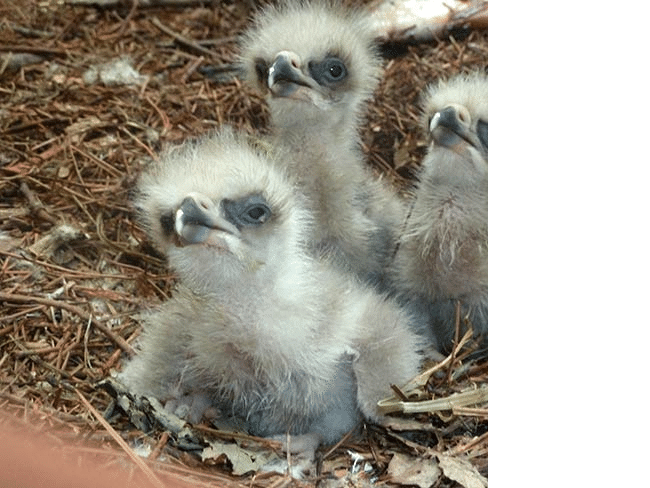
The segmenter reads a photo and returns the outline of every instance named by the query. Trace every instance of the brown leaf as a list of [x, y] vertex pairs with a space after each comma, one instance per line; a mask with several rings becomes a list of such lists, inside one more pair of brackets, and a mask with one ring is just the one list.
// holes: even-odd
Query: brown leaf
[[477, 470], [472, 464], [465, 460], [455, 457], [441, 455], [437, 455], [439, 462], [439, 464], [443, 471], [445, 476], [459, 483], [465, 488], [486, 488], [488, 485], [487, 481]]
[[242, 475], [251, 472], [255, 472], [270, 462], [279, 458], [273, 451], [266, 451], [262, 452], [245, 449], [234, 443], [226, 443], [219, 441], [212, 441], [209, 446], [202, 451], [201, 456], [203, 461], [210, 459], [217, 459], [224, 455], [226, 456], [232, 465], [232, 473], [235, 475]]
[[422, 488], [427, 488], [437, 481], [442, 473], [437, 463], [434, 459], [417, 458], [397, 453], [395, 453], [388, 466], [388, 472], [391, 477], [391, 481], [403, 485], [416, 485]]

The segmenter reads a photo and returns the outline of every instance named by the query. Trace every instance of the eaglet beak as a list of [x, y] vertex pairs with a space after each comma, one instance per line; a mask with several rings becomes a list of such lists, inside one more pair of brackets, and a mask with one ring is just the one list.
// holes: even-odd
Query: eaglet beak
[[274, 95], [280, 97], [302, 99], [308, 98], [305, 94], [305, 88], [310, 89], [318, 89], [317, 84], [309, 77], [303, 74], [301, 70], [301, 60], [296, 54], [288, 51], [283, 51], [278, 54], [269, 68], [267, 82], [269, 88]]
[[199, 194], [193, 194], [186, 197], [176, 211], [174, 224], [174, 228], [181, 245], [204, 244], [217, 244], [214, 241], [220, 233], [239, 235], [239, 232], [235, 226], [223, 218], [219, 208], [211, 199]]
[[436, 113], [432, 118], [429, 125], [429, 130], [436, 144], [451, 150], [466, 158], [471, 159], [471, 155], [477, 151], [483, 158], [487, 160], [487, 148], [484, 147], [475, 131], [471, 127], [471, 117], [467, 109], [460, 105], [451, 105]]

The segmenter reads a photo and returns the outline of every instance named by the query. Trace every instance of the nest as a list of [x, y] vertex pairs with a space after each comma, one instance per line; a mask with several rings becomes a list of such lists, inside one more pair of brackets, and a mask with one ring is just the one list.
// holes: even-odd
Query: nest
[[[386, 426], [363, 425], [362, 435], [319, 450], [318, 473], [302, 482], [278, 473], [236, 473], [227, 454], [205, 462], [179, 446], [177, 434], [154, 422], [144, 434], [118, 406], [115, 393], [96, 386], [124, 361], [140, 331], [138, 312], [168, 299], [175, 281], [163, 258], [152, 249], [135, 218], [130, 195], [141, 169], [166, 144], [203, 134], [226, 122], [252, 134], [266, 129], [269, 113], [261, 97], [241, 83], [234, 68], [237, 36], [248, 24], [253, 2], [161, 2], [169, 5], [152, 7], [150, 2], [116, 2], [104, 7], [45, 1], [0, 6], [4, 22], [0, 29], [0, 430], [20, 432], [15, 445], [50, 439], [33, 469], [44, 469], [53, 444], [67, 464], [95, 465], [130, 475], [131, 486], [284, 486], [290, 484], [348, 486], [393, 483], [427, 486], [482, 486], [487, 473], [487, 361], [471, 361], [460, 349], [427, 370], [383, 406], [395, 415]], [[418, 97], [423, 87], [441, 77], [487, 68], [487, 31], [460, 28], [433, 42], [417, 44], [393, 43], [383, 47], [385, 75], [368, 110], [368, 121], [363, 132], [363, 149], [372, 168], [401, 191], [408, 192], [426, 147], [419, 125]], [[255, 438], [233, 439], [228, 441], [272, 450], [278, 447]], [[412, 474], [435, 464], [442, 474], [421, 479]], [[203, 439], [220, 438], [220, 434], [198, 426], [192, 431]], [[149, 447], [146, 459], [134, 452], [136, 445]], [[109, 69], [123, 62], [116, 81]]]

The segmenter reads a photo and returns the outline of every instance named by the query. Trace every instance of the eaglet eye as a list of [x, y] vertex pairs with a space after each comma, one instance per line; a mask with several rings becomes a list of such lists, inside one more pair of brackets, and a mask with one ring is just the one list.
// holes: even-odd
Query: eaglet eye
[[341, 81], [347, 77], [347, 69], [342, 60], [336, 57], [329, 57], [320, 62], [310, 62], [308, 66], [311, 76], [321, 85], [326, 85], [334, 84]]
[[343, 73], [343, 67], [339, 64], [335, 64], [329, 67], [329, 73], [331, 77], [337, 79], [341, 77]]
[[327, 77], [332, 81], [337, 81], [341, 79], [345, 76], [346, 72], [345, 65], [340, 60], [336, 59], [330, 59], [325, 62], [326, 69], [325, 72]]
[[260, 204], [249, 207], [245, 213], [245, 219], [243, 220], [248, 220], [250, 224], [264, 223], [267, 219], [271, 211], [265, 205]]
[[265, 199], [260, 195], [255, 194], [234, 200], [225, 199], [222, 203], [223, 208], [226, 219], [235, 225], [240, 229], [245, 226], [258, 226], [263, 224], [268, 221], [272, 214], [271, 209]]

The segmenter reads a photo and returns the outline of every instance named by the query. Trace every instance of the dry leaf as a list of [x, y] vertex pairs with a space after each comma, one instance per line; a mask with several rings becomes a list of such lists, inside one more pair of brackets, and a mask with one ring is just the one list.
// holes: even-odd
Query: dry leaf
[[442, 473], [435, 460], [433, 459], [416, 458], [397, 453], [395, 453], [388, 466], [388, 472], [391, 477], [391, 481], [403, 485], [416, 485], [422, 488], [428, 488], [439, 479]]
[[441, 455], [437, 455], [440, 467], [443, 471], [445, 476], [459, 483], [465, 488], [485, 488], [488, 486], [487, 479], [481, 475], [473, 465], [467, 461], [456, 457]]
[[234, 443], [224, 443], [220, 441], [212, 441], [209, 446], [204, 449], [201, 454], [202, 462], [211, 459], [216, 459], [223, 455], [226, 456], [232, 465], [232, 473], [235, 475], [242, 475], [251, 472], [255, 472], [270, 462], [280, 459], [273, 451], [262, 452], [245, 449]]

